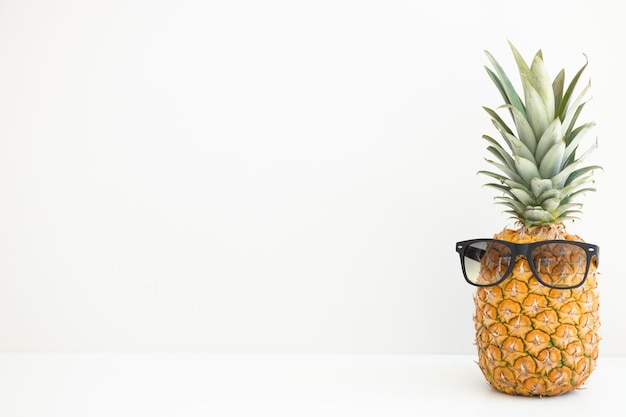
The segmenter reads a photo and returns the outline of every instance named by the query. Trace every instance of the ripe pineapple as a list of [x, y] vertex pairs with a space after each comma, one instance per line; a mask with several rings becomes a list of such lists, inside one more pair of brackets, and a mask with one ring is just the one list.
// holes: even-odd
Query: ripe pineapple
[[[500, 135], [501, 141], [484, 134], [488, 151], [496, 157], [488, 162], [498, 171], [479, 171], [496, 181], [486, 184], [503, 194], [495, 198], [516, 221], [515, 228], [506, 228], [495, 235], [493, 239], [520, 244], [548, 241], [556, 243], [561, 253], [549, 255], [550, 246], [545, 245], [519, 256], [496, 242], [488, 242], [476, 273], [475, 285], [498, 284], [478, 287], [474, 297], [476, 309], [474, 318], [479, 359], [478, 364], [488, 382], [496, 389], [505, 393], [529, 396], [551, 396], [565, 393], [581, 386], [595, 368], [600, 338], [599, 307], [596, 272], [599, 255], [597, 247], [582, 248], [558, 242], [583, 242], [580, 237], [567, 233], [564, 222], [576, 218], [582, 205], [576, 200], [583, 192], [596, 190], [591, 186], [593, 170], [599, 166], [585, 166], [581, 163], [597, 145], [597, 141], [581, 155], [577, 155], [578, 147], [584, 137], [593, 127], [594, 123], [577, 124], [577, 120], [588, 98], [589, 84], [575, 97], [575, 87], [587, 64], [579, 70], [565, 89], [565, 74], [562, 69], [553, 81], [549, 77], [541, 51], [537, 52], [529, 67], [516, 48], [510, 44], [521, 78], [523, 89], [523, 100], [517, 93], [502, 68], [490, 53], [485, 52], [494, 69], [485, 68], [506, 102], [502, 107], [509, 115], [516, 129], [509, 128], [497, 112], [489, 108], [485, 108]], [[587, 274], [582, 284], [573, 288], [561, 282], [578, 285], [585, 270]], [[457, 250], [461, 254], [463, 244], [457, 244]]]

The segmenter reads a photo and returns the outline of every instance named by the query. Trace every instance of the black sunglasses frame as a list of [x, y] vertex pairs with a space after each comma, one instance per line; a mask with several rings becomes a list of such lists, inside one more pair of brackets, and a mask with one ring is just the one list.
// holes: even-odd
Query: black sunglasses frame
[[[599, 246], [584, 242], [565, 240], [546, 240], [523, 244], [494, 239], [473, 239], [459, 242], [456, 243], [456, 250], [459, 254], [463, 273], [465, 279], [469, 284], [479, 287], [488, 287], [498, 285], [509, 277], [515, 265], [517, 257], [522, 255], [529, 261], [529, 256], [536, 247], [548, 244], [563, 243], [577, 246], [584, 249], [586, 254], [586, 265], [585, 274], [580, 283], [572, 286], [554, 286], [546, 283], [540, 277], [532, 262], [527, 262], [533, 275], [541, 284], [549, 288], [563, 290], [576, 288], [582, 286], [586, 280], [590, 268], [591, 262], [594, 257], [596, 268], [599, 263]], [[511, 256], [512, 260], [503, 276], [496, 282], [488, 284], [478, 284], [471, 281], [467, 276], [465, 265], [466, 250], [477, 250], [470, 245], [478, 242], [495, 243], [507, 246], [511, 251]], [[470, 258], [479, 260], [480, 258], [469, 256]]]

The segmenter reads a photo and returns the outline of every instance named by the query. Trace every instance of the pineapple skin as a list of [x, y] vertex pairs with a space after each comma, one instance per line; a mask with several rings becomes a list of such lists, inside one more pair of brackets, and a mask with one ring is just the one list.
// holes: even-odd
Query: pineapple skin
[[[563, 394], [578, 388], [586, 381], [596, 366], [600, 340], [599, 296], [597, 286], [597, 267], [592, 263], [585, 283], [578, 288], [566, 290], [552, 289], [544, 286], [533, 277], [526, 259], [522, 257], [517, 259], [510, 277], [497, 286], [478, 288], [474, 296], [476, 311], [474, 319], [478, 352], [478, 364], [487, 382], [496, 389], [507, 394], [529, 396], [553, 396]], [[528, 229], [523, 226], [516, 230], [505, 229], [493, 238], [518, 243], [527, 243], [549, 239], [583, 240], [577, 236], [568, 234], [562, 224], [557, 228], [552, 226]]]

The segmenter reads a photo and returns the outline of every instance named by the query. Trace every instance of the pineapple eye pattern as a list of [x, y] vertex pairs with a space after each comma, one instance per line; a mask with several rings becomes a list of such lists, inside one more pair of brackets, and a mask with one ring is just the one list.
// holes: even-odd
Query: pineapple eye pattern
[[541, 281], [552, 287], [567, 288], [575, 286], [582, 282], [586, 274], [587, 253], [584, 249], [578, 246], [567, 244], [557, 243], [555, 244], [546, 244], [536, 247], [532, 252], [533, 265]]
[[482, 279], [486, 283], [494, 283], [500, 281], [508, 272], [511, 261], [511, 252], [509, 248], [504, 245], [496, 243], [491, 243], [487, 245], [485, 256], [481, 259], [479, 279]]

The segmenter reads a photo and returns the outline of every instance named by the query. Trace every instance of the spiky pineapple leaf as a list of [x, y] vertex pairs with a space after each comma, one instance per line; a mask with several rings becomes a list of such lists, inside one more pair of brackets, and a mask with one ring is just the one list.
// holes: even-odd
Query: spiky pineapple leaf
[[535, 153], [535, 157], [537, 161], [541, 162], [546, 154], [550, 148], [562, 138], [562, 126], [560, 121], [557, 117], [551, 123], [539, 139]]
[[[509, 46], [514, 56], [519, 72], [521, 76], [527, 75], [525, 76], [531, 75], [531, 70], [522, 56], [515, 46], [509, 41]], [[537, 54], [541, 54], [541, 51], [538, 51]]]
[[534, 132], [536, 137], [541, 137], [541, 136], [553, 120], [544, 101], [537, 90], [536, 90], [528, 76], [522, 74], [522, 83], [524, 86], [526, 109], [526, 113], [528, 121]]
[[534, 204], [535, 200], [528, 192], [522, 189], [520, 189], [513, 188], [509, 190], [511, 191], [510, 192], [515, 198], [515, 199], [524, 205], [529, 206]]
[[542, 178], [550, 178], [556, 175], [561, 169], [564, 158], [564, 154], [566, 147], [564, 139], [560, 139], [555, 143], [553, 145], [546, 153], [540, 164], [539, 169]]
[[498, 200], [497, 203], [500, 204], [504, 205], [512, 209], [512, 212], [515, 213], [521, 214], [525, 211], [525, 206], [523, 204], [516, 200], [510, 197], [502, 196], [497, 196], [493, 199]]
[[550, 198], [546, 199], [540, 203], [540, 206], [545, 210], [552, 213], [555, 210], [561, 205], [561, 199], [556, 197], [552, 198]]
[[488, 176], [496, 180], [497, 180], [500, 185], [504, 185], [506, 180], [509, 179], [501, 174], [488, 171], [480, 171], [476, 174], [480, 174]]
[[523, 182], [530, 185], [533, 178], [540, 177], [540, 174], [537, 166], [534, 162], [520, 156], [515, 155], [514, 158], [517, 169], [518, 174], [523, 180]]
[[505, 184], [511, 188], [523, 189], [529, 192], [533, 192], [528, 187], [526, 184], [514, 181], [510, 179], [507, 179], [504, 181], [504, 185]]
[[511, 104], [511, 101], [507, 93], [507, 91], [505, 87], [499, 77], [489, 68], [485, 66], [485, 69], [493, 83], [495, 84], [503, 99], [507, 104]]
[[563, 120], [562, 119], [563, 129], [567, 132], [571, 131], [577, 118], [585, 104], [591, 99], [586, 97], [591, 86], [589, 82], [586, 87], [580, 93], [570, 107], [575, 109], [573, 112], [567, 111]]
[[531, 81], [534, 88], [542, 99], [545, 105], [547, 113], [545, 117], [551, 120], [555, 117], [555, 98], [551, 80], [546, 66], [542, 58], [541, 52], [539, 52], [533, 60], [530, 69], [532, 76]]
[[[523, 178], [518, 175], [515, 171], [510, 169], [506, 166], [497, 162], [492, 160], [486, 159], [487, 162], [493, 165], [499, 169], [501, 171], [509, 178], [517, 182], [524, 182]], [[489, 171], [478, 171], [478, 174], [483, 174], [486, 172], [491, 172]]]
[[584, 194], [588, 192], [593, 192], [597, 191], [596, 188], [592, 187], [588, 187], [586, 188], [580, 189], [570, 193], [567, 199], [562, 201], [570, 201], [575, 197], [579, 195]]
[[503, 136], [505, 136], [507, 140], [510, 145], [514, 155], [517, 155], [531, 161], [536, 165], [537, 163], [534, 155], [532, 151], [519, 139], [512, 134], [504, 133]]
[[519, 139], [527, 146], [530, 151], [534, 153], [536, 149], [537, 140], [533, 130], [525, 116], [514, 107], [510, 105], [506, 105], [502, 106], [510, 109], [515, 124]]
[[561, 189], [578, 176], [596, 168], [601, 168], [597, 166], [589, 166], [581, 168], [576, 170], [577, 166], [581, 164], [584, 159], [597, 147], [597, 142], [596, 145], [587, 150], [581, 157], [575, 160], [569, 165], [566, 166], [563, 170], [553, 177], [551, 179], [555, 188]]
[[516, 108], [523, 114], [525, 114], [525, 107], [507, 75], [494, 57], [487, 51], [485, 52], [489, 60], [497, 72], [497, 76], [492, 71], [488, 69], [491, 78], [494, 79], [493, 75], [498, 81], [497, 86], [506, 98], [506, 102], [512, 105]]
[[566, 130], [565, 135], [566, 138], [570, 136], [575, 129], [574, 127], [577, 120], [579, 116], [587, 102], [588, 101], [581, 103], [576, 109], [571, 118], [568, 122], [568, 125]]
[[563, 97], [565, 78], [565, 72], [563, 68], [557, 75], [554, 80], [552, 84], [555, 100], [555, 113], [557, 117], [560, 116], [559, 110]]
[[483, 109], [489, 114], [492, 119], [492, 123], [496, 123], [499, 125], [510, 134], [513, 134], [513, 132], [507, 125], [499, 115], [493, 110], [487, 107], [483, 106]]
[[524, 216], [527, 225], [536, 225], [550, 223], [554, 222], [554, 215], [550, 212], [541, 207], [528, 207], [524, 212]]
[[581, 213], [581, 211], [579, 210], [572, 210], [575, 208], [581, 208], [583, 204], [577, 203], [568, 203], [564, 204], [561, 204], [560, 207], [555, 210], [553, 213], [559, 217], [572, 213]]
[[562, 200], [561, 196], [562, 196], [563, 192], [562, 194], [559, 190], [551, 189], [540, 194], [537, 198], [537, 203], [541, 205], [543, 202], [549, 199], [558, 198]]
[[492, 144], [486, 149], [489, 151], [499, 159], [503, 163], [507, 165], [510, 169], [515, 170], [515, 163], [510, 153], [505, 150], [501, 145], [501, 144], [489, 136], [484, 135], [485, 140], [486, 140]]
[[578, 127], [574, 130], [567, 136], [565, 138], [566, 147], [564, 155], [565, 161], [570, 161], [575, 159], [575, 153], [582, 140], [589, 131], [591, 131], [595, 124], [594, 122], [590, 122], [585, 124]]
[[484, 186], [497, 189], [498, 190], [514, 198], [514, 194], [512, 194], [511, 189], [507, 186], [502, 184], [496, 183], [485, 183]]
[[548, 179], [540, 178], [534, 178], [531, 182], [531, 190], [534, 196], [540, 196], [545, 192], [553, 190], [552, 186], [552, 182]]
[[576, 74], [573, 78], [568, 87], [564, 95], [558, 110], [557, 116], [562, 119], [564, 114], [567, 110], [569, 102], [569, 100], [575, 89], [579, 79], [586, 68], [588, 64], [587, 56], [585, 55], [586, 62]]
[[[601, 170], [603, 168], [597, 165], [591, 165], [593, 166], [588, 166], [581, 168], [577, 170], [572, 170], [565, 181], [563, 182], [563, 186], [560, 188], [564, 188], [568, 186], [574, 181], [583, 175], [596, 169]], [[575, 164], [570, 164], [568, 168], [574, 165]]]

